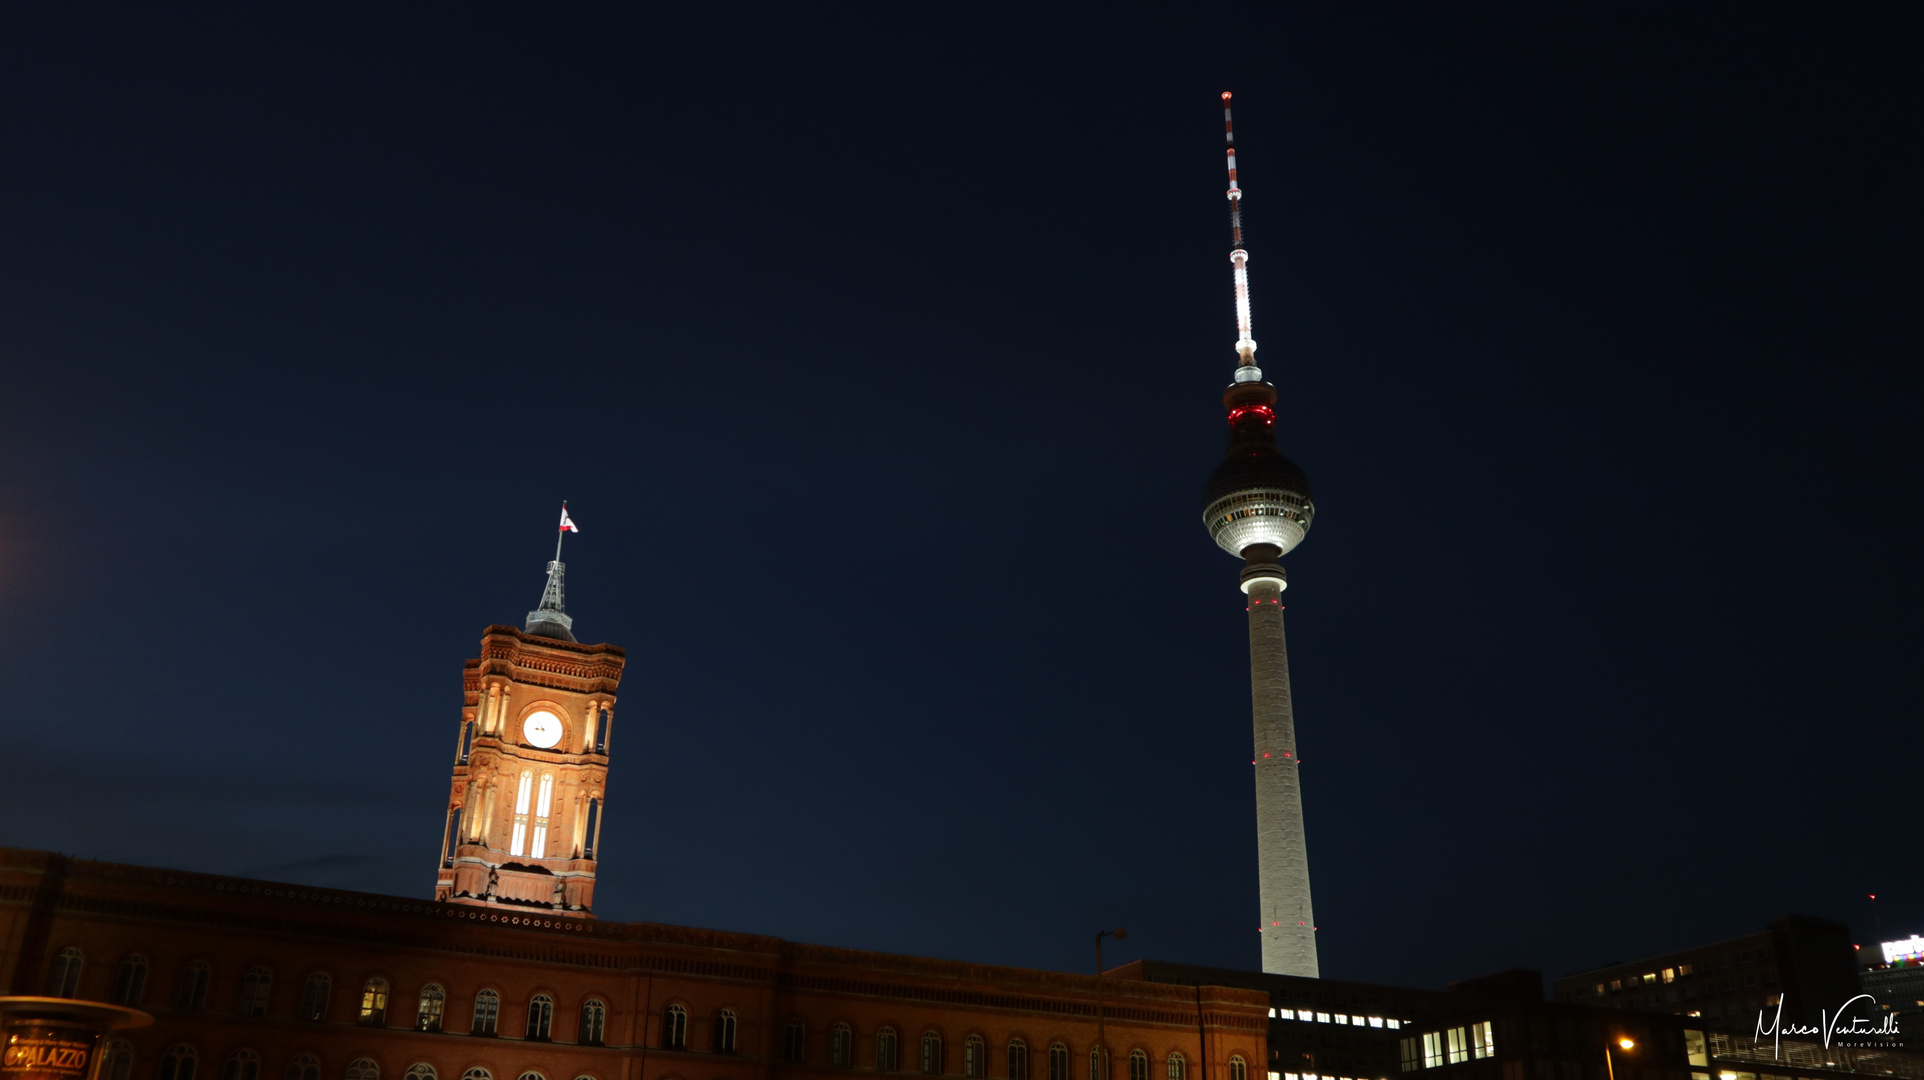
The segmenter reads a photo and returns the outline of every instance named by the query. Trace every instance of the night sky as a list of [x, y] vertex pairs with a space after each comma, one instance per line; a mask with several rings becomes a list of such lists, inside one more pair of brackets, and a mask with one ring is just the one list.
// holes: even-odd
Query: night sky
[[1756, 930], [1787, 910], [1846, 920], [1870, 947], [1874, 891], [1890, 938], [1924, 931], [1920, 820], [1920, 234], [1920, 9], [1910, 4], [935, 6], [162, 4], [11, 4], [0, 24], [0, 748], [0, 842], [110, 860], [430, 896], [467, 659], [489, 623], [519, 623], [538, 600], [563, 498], [583, 529], [566, 554], [579, 636], [626, 647], [597, 913], [923, 955], [1086, 971], [1097, 928], [1130, 929], [1108, 958], [1258, 965], [1246, 630], [1236, 569], [1201, 526], [1200, 490], [1226, 441], [1220, 396], [1235, 364], [1219, 92], [1234, 90], [1261, 363], [1280, 391], [1280, 442], [1317, 486], [1315, 529], [1287, 562], [1290, 643], [1323, 974], [1426, 987], [1519, 964], [1555, 974]]

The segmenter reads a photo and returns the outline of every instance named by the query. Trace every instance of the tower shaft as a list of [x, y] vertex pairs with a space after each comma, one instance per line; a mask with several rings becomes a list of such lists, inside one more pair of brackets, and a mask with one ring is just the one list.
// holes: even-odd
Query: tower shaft
[[1319, 973], [1306, 851], [1306, 842], [1281, 594], [1284, 584], [1280, 570], [1267, 551], [1251, 551], [1251, 565], [1244, 573], [1247, 588], [1258, 834], [1259, 900], [1262, 922], [1262, 965], [1264, 972], [1315, 978]]

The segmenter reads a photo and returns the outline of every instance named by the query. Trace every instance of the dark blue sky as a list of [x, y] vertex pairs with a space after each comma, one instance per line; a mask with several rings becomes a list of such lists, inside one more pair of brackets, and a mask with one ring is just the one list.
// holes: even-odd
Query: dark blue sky
[[913, 953], [1076, 970], [1099, 926], [1133, 931], [1115, 954], [1251, 967], [1258, 961], [1245, 631], [1235, 567], [1201, 528], [1199, 490], [1224, 446], [1219, 394], [1234, 364], [1217, 93], [1236, 90], [1261, 359], [1281, 391], [1281, 442], [1317, 484], [1316, 529], [1288, 564], [1292, 656], [1324, 973], [1427, 986], [1520, 963], [1555, 973], [1754, 929], [1788, 909], [1847, 920], [1874, 941], [1865, 893], [1880, 892], [1890, 936], [1924, 931], [1924, 870], [1916, 857], [1919, 631], [1919, 86], [1912, 5], [1311, 5], [1160, 8], [694, 7], [682, 13], [478, 4], [209, 6], [67, 3], [12, 6], [0, 37], [0, 604], [1, 842], [111, 859], [427, 895], [458, 717], [461, 666], [489, 622], [518, 622], [538, 598], [561, 498], [584, 527], [567, 560], [578, 632], [630, 650], [616, 731], [599, 913]]

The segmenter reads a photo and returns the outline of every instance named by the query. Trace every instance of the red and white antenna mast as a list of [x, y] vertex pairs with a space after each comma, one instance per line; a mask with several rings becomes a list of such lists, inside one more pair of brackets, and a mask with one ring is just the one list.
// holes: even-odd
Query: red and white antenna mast
[[1241, 361], [1236, 377], [1238, 382], [1261, 381], [1262, 375], [1254, 360], [1257, 344], [1252, 335], [1247, 265], [1248, 257], [1242, 233], [1241, 206], [1242, 192], [1238, 186], [1236, 152], [1230, 103], [1232, 95], [1226, 91], [1221, 94], [1224, 104], [1225, 133], [1227, 146], [1228, 192], [1232, 232], [1232, 251], [1230, 255], [1233, 268], [1239, 338], [1235, 345]]

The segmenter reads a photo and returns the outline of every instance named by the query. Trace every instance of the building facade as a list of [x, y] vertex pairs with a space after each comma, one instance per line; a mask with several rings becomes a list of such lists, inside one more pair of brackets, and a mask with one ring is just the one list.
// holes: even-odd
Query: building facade
[[1162, 985], [801, 945], [769, 937], [641, 923], [615, 923], [551, 911], [409, 899], [71, 859], [45, 852], [0, 848], [0, 987], [134, 1005], [155, 1015], [156, 1023], [117, 1036], [99, 1080], [755, 1080], [897, 1074], [1011, 1080], [1247, 1080], [1263, 1065], [1267, 1001], [1262, 993], [1236, 988]]
[[1677, 1013], [1749, 1031], [1760, 1013], [1774, 1014], [1781, 1003], [1784, 1020], [1818, 1024], [1820, 1009], [1834, 1013], [1860, 991], [1854, 947], [1844, 924], [1808, 916], [1788, 915], [1771, 922], [1763, 932], [1563, 976], [1555, 981], [1555, 996], [1559, 1001]]

